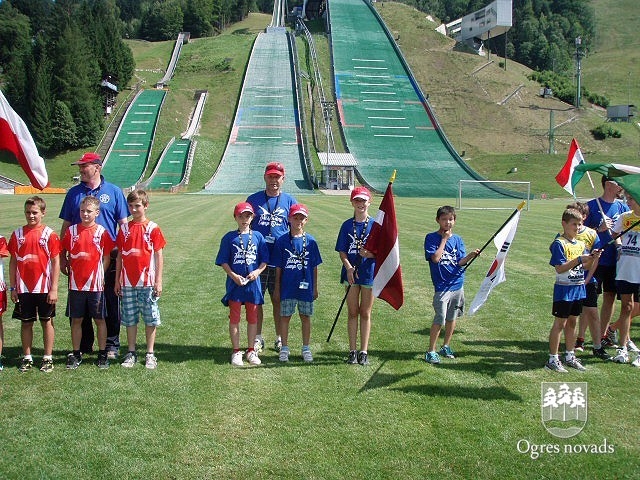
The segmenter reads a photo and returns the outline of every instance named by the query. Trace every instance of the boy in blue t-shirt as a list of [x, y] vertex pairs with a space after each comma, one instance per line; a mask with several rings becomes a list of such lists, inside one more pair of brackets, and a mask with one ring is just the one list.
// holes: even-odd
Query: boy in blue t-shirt
[[584, 372], [585, 368], [575, 356], [574, 347], [576, 339], [575, 330], [577, 317], [581, 314], [583, 301], [586, 296], [586, 290], [584, 278], [584, 270], [590, 268], [594, 259], [599, 258], [601, 250], [596, 249], [590, 254], [585, 254], [586, 247], [584, 242], [576, 238], [583, 222], [583, 216], [581, 212], [575, 209], [566, 209], [562, 216], [563, 233], [555, 238], [550, 247], [551, 256], [550, 265], [555, 266], [556, 278], [554, 286], [552, 314], [555, 318], [549, 336], [549, 360], [545, 365], [545, 369], [562, 373], [567, 372], [559, 358], [558, 354], [561, 336], [564, 331], [566, 349], [565, 364], [580, 371]]
[[222, 301], [229, 306], [229, 331], [233, 350], [231, 358], [232, 366], [243, 366], [242, 353], [239, 344], [239, 326], [241, 315], [241, 307], [244, 303], [248, 326], [247, 327], [248, 347], [246, 355], [248, 362], [252, 365], [262, 364], [254, 347], [258, 320], [257, 307], [265, 302], [260, 280], [260, 274], [266, 267], [269, 260], [269, 255], [267, 245], [262, 234], [251, 229], [251, 225], [254, 215], [254, 211], [250, 203], [243, 202], [236, 205], [234, 209], [234, 217], [238, 225], [238, 229], [229, 232], [222, 237], [215, 264], [221, 266], [227, 275], [226, 286], [226, 293]]
[[310, 319], [313, 314], [314, 301], [318, 296], [318, 286], [317, 267], [322, 261], [316, 240], [304, 231], [304, 227], [308, 220], [309, 214], [307, 207], [302, 204], [295, 204], [290, 209], [289, 214], [290, 232], [278, 238], [274, 246], [272, 262], [276, 267], [276, 280], [274, 296], [280, 300], [281, 310], [280, 330], [282, 341], [279, 357], [280, 362], [288, 362], [290, 353], [288, 343], [289, 322], [297, 306], [302, 324], [302, 357], [305, 362], [312, 362], [313, 358], [309, 347], [311, 327]]
[[[433, 301], [435, 315], [430, 331], [430, 340], [429, 349], [425, 355], [425, 360], [429, 363], [436, 364], [440, 363], [440, 355], [450, 358], [455, 358], [455, 354], [450, 347], [450, 343], [455, 327], [457, 317], [463, 312], [464, 302], [464, 271], [463, 266], [480, 254], [479, 248], [467, 255], [462, 238], [452, 232], [456, 219], [456, 213], [453, 206], [442, 206], [437, 211], [436, 220], [440, 227], [438, 231], [427, 234], [424, 246], [426, 260], [429, 264], [431, 277], [435, 290]], [[443, 323], [445, 327], [444, 345], [438, 353], [436, 350], [436, 345]]]

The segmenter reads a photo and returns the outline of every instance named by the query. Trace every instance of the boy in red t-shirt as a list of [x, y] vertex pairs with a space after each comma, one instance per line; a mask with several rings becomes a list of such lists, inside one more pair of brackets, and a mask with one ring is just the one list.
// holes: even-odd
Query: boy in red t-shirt
[[128, 352], [120, 365], [129, 368], [133, 367], [137, 360], [136, 349], [137, 325], [141, 316], [145, 324], [147, 351], [145, 361], [146, 368], [154, 370], [157, 366], [157, 359], [154, 354], [156, 328], [160, 323], [160, 314], [157, 302], [162, 293], [163, 251], [166, 241], [158, 225], [145, 217], [149, 203], [147, 194], [142, 189], [130, 192], [126, 199], [133, 219], [127, 224], [121, 225], [116, 241], [118, 252], [116, 263], [116, 278], [115, 293], [121, 297], [121, 322], [127, 329]]
[[27, 224], [15, 230], [11, 236], [8, 246], [10, 257], [10, 296], [15, 305], [12, 317], [21, 320], [21, 338], [24, 355], [19, 366], [21, 372], [29, 371], [33, 365], [31, 351], [33, 339], [33, 323], [39, 318], [43, 329], [44, 353], [40, 370], [47, 373], [53, 370], [52, 354], [54, 341], [54, 329], [55, 305], [58, 299], [58, 283], [60, 271], [60, 239], [52, 229], [42, 223], [46, 208], [46, 203], [42, 198], [35, 196], [27, 199], [24, 208]]
[[2, 316], [7, 308], [7, 302], [6, 285], [4, 279], [4, 270], [3, 257], [8, 257], [9, 253], [6, 240], [1, 234], [0, 237], [0, 371], [3, 371], [2, 356], [2, 351], [4, 340], [4, 333], [2, 320]]
[[80, 203], [80, 213], [81, 223], [70, 226], [65, 233], [62, 242], [62, 252], [69, 269], [69, 288], [67, 308], [67, 314], [71, 319], [72, 352], [67, 355], [66, 369], [76, 369], [82, 362], [82, 354], [80, 349], [83, 320], [86, 314], [93, 318], [97, 326], [99, 351], [97, 364], [102, 370], [109, 367], [106, 350], [107, 330], [105, 319], [104, 284], [104, 274], [109, 265], [110, 257], [109, 253], [116, 245], [104, 227], [95, 222], [100, 212], [100, 200], [92, 196], [85, 196]]

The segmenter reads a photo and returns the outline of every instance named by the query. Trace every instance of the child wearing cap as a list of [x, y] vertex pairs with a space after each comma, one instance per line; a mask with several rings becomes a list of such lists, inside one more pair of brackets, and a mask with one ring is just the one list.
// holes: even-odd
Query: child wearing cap
[[260, 275], [266, 267], [269, 259], [269, 254], [266, 242], [262, 234], [251, 229], [251, 223], [254, 217], [254, 210], [249, 202], [241, 202], [234, 207], [234, 216], [238, 228], [225, 234], [221, 240], [215, 263], [223, 268], [227, 275], [226, 286], [226, 293], [222, 300], [223, 304], [229, 307], [229, 332], [233, 350], [230, 363], [235, 366], [243, 366], [242, 352], [240, 348], [239, 331], [239, 325], [241, 317], [241, 307], [244, 303], [246, 313], [248, 345], [246, 353], [246, 358], [250, 365], [257, 365], [261, 364], [258, 353], [254, 348], [258, 318], [258, 305], [264, 304], [264, 297], [260, 281]]
[[272, 262], [276, 267], [276, 282], [274, 296], [279, 299], [281, 308], [280, 314], [281, 318], [280, 329], [282, 341], [279, 358], [280, 362], [288, 362], [290, 353], [288, 342], [289, 322], [297, 306], [302, 325], [302, 357], [305, 362], [312, 362], [313, 358], [310, 348], [311, 325], [310, 320], [313, 313], [314, 301], [318, 296], [318, 283], [317, 268], [322, 262], [318, 246], [314, 237], [305, 232], [304, 228], [309, 218], [308, 208], [303, 204], [295, 204], [290, 208], [289, 213], [290, 232], [277, 239], [274, 248]]
[[[371, 197], [369, 190], [364, 187], [355, 187], [351, 193], [351, 204], [354, 210], [353, 217], [343, 223], [338, 234], [335, 249], [339, 254], [342, 265], [340, 281], [346, 286], [346, 300], [348, 312], [348, 321], [347, 325], [349, 341], [349, 352], [347, 363], [364, 365], [368, 364], [368, 346], [371, 324], [371, 313], [374, 300], [372, 290], [375, 262], [373, 254], [364, 251], [364, 247], [374, 222], [368, 214]], [[357, 350], [358, 326], [360, 327], [360, 351]]]

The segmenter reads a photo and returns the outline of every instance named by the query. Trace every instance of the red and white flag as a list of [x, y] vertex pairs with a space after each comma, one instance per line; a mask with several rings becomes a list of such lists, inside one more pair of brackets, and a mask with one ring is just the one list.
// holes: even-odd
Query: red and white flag
[[469, 315], [473, 315], [486, 301], [493, 288], [506, 280], [504, 268], [505, 261], [516, 232], [520, 216], [520, 208], [515, 213], [494, 237], [494, 244], [498, 250], [497, 254], [482, 283], [478, 292], [472, 302], [469, 311]]
[[6, 150], [12, 153], [17, 159], [20, 165], [28, 176], [32, 186], [41, 190], [49, 185], [48, 176], [43, 158], [39, 154], [37, 148], [29, 131], [25, 123], [13, 109], [8, 102], [0, 90], [0, 150]]
[[403, 305], [404, 298], [400, 260], [398, 234], [392, 188], [392, 182], [390, 182], [385, 193], [366, 243], [365, 248], [375, 254], [375, 262], [373, 292], [374, 296], [384, 300], [397, 310]]
[[558, 184], [570, 194], [575, 196], [574, 189], [579, 179], [574, 182], [572, 179], [576, 166], [582, 163], [585, 163], [581, 150], [575, 138], [573, 138], [571, 143], [566, 163], [565, 164], [555, 178]]

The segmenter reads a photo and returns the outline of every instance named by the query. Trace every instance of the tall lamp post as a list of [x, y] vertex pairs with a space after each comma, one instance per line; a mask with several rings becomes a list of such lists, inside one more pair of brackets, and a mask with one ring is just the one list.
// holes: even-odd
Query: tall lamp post
[[581, 46], [581, 37], [575, 37], [575, 44], [576, 50], [575, 54], [576, 60], [576, 86], [575, 105], [576, 109], [580, 107], [581, 97], [581, 60], [584, 55]]

